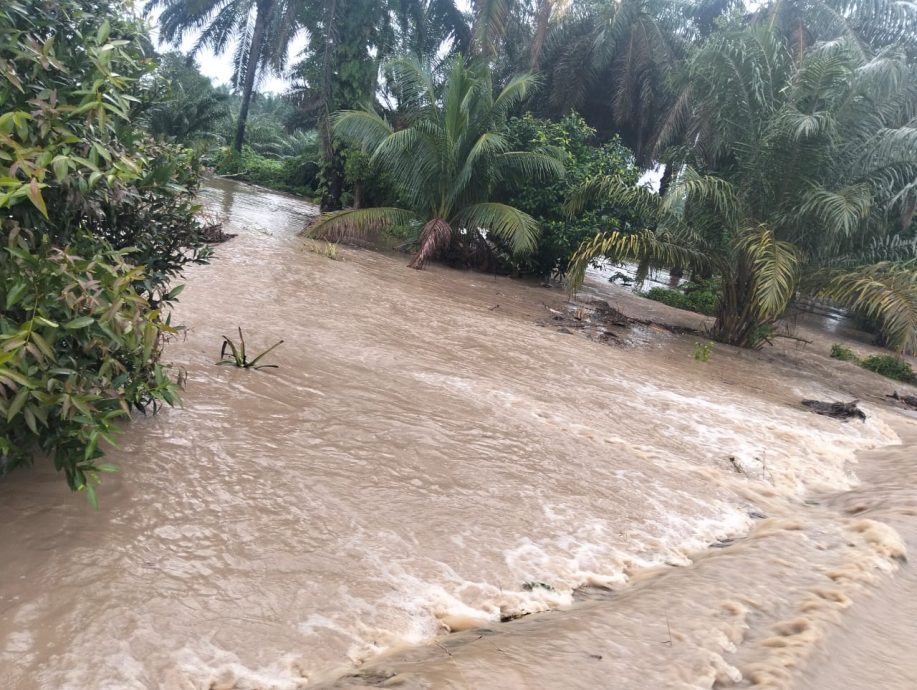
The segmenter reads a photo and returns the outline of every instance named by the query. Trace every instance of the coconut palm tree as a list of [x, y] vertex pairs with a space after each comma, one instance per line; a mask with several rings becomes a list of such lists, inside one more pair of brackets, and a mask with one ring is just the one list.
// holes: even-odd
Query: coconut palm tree
[[449, 42], [453, 50], [467, 55], [471, 46], [471, 28], [466, 17], [455, 0], [394, 0], [392, 10], [395, 20], [396, 31], [395, 54], [412, 54], [421, 59], [430, 59], [439, 52], [445, 42]]
[[221, 55], [232, 42], [236, 42], [233, 84], [241, 91], [242, 100], [233, 141], [234, 149], [241, 151], [251, 101], [258, 73], [267, 70], [281, 71], [284, 66], [289, 42], [298, 29], [298, 3], [293, 0], [147, 0], [145, 7], [147, 13], [160, 8], [159, 25], [161, 38], [177, 46], [188, 34], [198, 34], [191, 52], [192, 57], [205, 47]]
[[487, 252], [491, 246], [490, 237], [498, 238], [518, 254], [531, 251], [537, 242], [537, 221], [517, 208], [493, 201], [496, 185], [510, 185], [520, 176], [546, 178], [564, 173], [561, 161], [550, 152], [511, 152], [502, 131], [509, 110], [529, 93], [536, 82], [530, 74], [514, 78], [495, 97], [488, 67], [480, 62], [467, 67], [459, 56], [450, 62], [445, 83], [438, 87], [431, 71], [412, 58], [401, 58], [389, 64], [400, 95], [407, 127], [397, 130], [373, 110], [340, 112], [335, 118], [334, 134], [363, 146], [398, 189], [401, 207], [350, 209], [323, 215], [310, 231], [314, 235], [360, 235], [398, 226], [415, 234], [418, 248], [409, 266], [420, 269], [425, 263], [460, 245], [473, 252]]
[[917, 248], [913, 218], [917, 181], [917, 74], [910, 52], [894, 46], [865, 54], [846, 39], [811, 45], [802, 57], [792, 52], [777, 31], [765, 26], [713, 37], [695, 56], [689, 68], [696, 110], [694, 144], [678, 151], [684, 165], [666, 196], [626, 187], [611, 179], [594, 180], [580, 191], [573, 208], [595, 197], [630, 204], [643, 212], [643, 226], [615, 228], [582, 245], [571, 263], [573, 284], [581, 283], [586, 267], [595, 256], [641, 258], [716, 274], [722, 285], [713, 336], [739, 346], [759, 346], [798, 291], [830, 297], [880, 321], [887, 344], [901, 351], [917, 349]]
[[[673, 72], [686, 60], [689, 39], [696, 37], [699, 21], [694, 15], [690, 5], [653, 0], [622, 0], [618, 2], [583, 0], [570, 6], [560, 22], [556, 23], [545, 39], [539, 60], [545, 75], [548, 99], [538, 108], [546, 114], [554, 115], [576, 109], [603, 135], [618, 134], [626, 145], [633, 150], [639, 164], [645, 167], [655, 165], [659, 152], [655, 143], [669, 113], [678, 102], [682, 86], [672, 79]], [[729, 1], [716, 6], [728, 7]]]

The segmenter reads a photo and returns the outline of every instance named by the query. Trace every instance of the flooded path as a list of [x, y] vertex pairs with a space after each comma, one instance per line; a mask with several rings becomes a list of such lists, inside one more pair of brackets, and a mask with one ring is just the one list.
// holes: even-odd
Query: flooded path
[[[566, 301], [560, 291], [439, 268], [412, 272], [402, 257], [339, 249], [340, 262], [306, 250], [297, 233], [313, 209], [295, 200], [223, 181], [205, 189], [205, 202], [226, 215], [238, 237], [219, 247], [212, 265], [191, 270], [175, 319], [190, 326], [186, 339], [168, 345], [165, 356], [189, 374], [184, 408], [133, 421], [108, 458], [123, 468], [101, 488], [101, 510], [95, 513], [43, 465], [0, 483], [0, 688], [45, 689], [357, 687], [399, 681], [404, 687], [535, 688], [619, 688], [838, 687], [837, 678], [865, 674], [863, 688], [914, 688], [914, 619], [914, 575], [903, 554], [917, 544], [914, 422], [881, 401], [891, 387], [872, 374], [804, 352], [757, 354], [716, 346], [709, 364], [692, 359], [693, 339], [650, 329], [642, 347], [613, 347], [537, 325]], [[222, 336], [239, 326], [253, 351], [286, 340], [268, 359], [280, 368], [254, 372], [214, 366]], [[868, 422], [844, 424], [802, 410], [798, 400], [861, 397]], [[865, 661], [881, 651], [893, 661], [880, 680]], [[818, 661], [831, 649], [842, 650], [848, 667]], [[866, 640], [879, 635], [901, 641], [901, 655], [889, 644]]]

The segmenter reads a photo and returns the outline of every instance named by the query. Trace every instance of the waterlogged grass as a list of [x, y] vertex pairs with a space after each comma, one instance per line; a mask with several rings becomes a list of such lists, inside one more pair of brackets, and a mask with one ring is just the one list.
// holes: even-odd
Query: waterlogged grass
[[863, 368], [894, 380], [906, 383], [917, 384], [917, 376], [910, 365], [901, 358], [889, 354], [873, 355], [862, 359], [850, 349], [835, 343], [831, 349], [830, 356], [835, 359], [852, 362]]
[[227, 336], [223, 336], [223, 342], [220, 354], [220, 360], [215, 363], [218, 365], [233, 365], [239, 368], [259, 370], [265, 368], [277, 368], [277, 365], [267, 364], [258, 364], [258, 362], [284, 342], [282, 339], [251, 360], [248, 359], [246, 351], [246, 345], [241, 327], [238, 328], [239, 338], [238, 345]]
[[336, 243], [325, 241], [318, 241], [312, 240], [305, 244], [305, 249], [312, 253], [320, 255], [335, 261], [339, 261], [343, 258], [339, 255], [338, 246]]
[[844, 361], [859, 362], [859, 359], [855, 353], [850, 349], [838, 344], [832, 344], [830, 357]]
[[890, 355], [875, 355], [866, 358], [860, 362], [860, 366], [867, 370], [872, 371], [888, 378], [907, 383], [917, 383], [917, 377], [909, 364], [901, 359]]
[[705, 362], [709, 362], [712, 354], [713, 344], [709, 342], [707, 343], [696, 342], [694, 346], [693, 356], [696, 361]]

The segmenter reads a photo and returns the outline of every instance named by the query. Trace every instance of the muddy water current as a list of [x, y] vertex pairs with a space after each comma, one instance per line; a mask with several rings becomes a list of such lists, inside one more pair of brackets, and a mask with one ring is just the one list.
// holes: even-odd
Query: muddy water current
[[[339, 248], [335, 260], [296, 234], [315, 210], [299, 201], [230, 182], [212, 181], [201, 196], [238, 237], [218, 247], [212, 264], [191, 270], [174, 318], [190, 330], [166, 348], [166, 357], [188, 373], [183, 407], [132, 421], [109, 457], [122, 471], [104, 481], [97, 513], [41, 463], [0, 483], [0, 689], [227, 689], [395, 686], [410, 688], [917, 688], [917, 579], [906, 555], [917, 547], [917, 422], [882, 398], [894, 388], [873, 374], [788, 346], [763, 355], [716, 346], [708, 363], [693, 360], [694, 338], [647, 326], [636, 344], [608, 345], [551, 327], [551, 314], [570, 308], [560, 290], [441, 268], [409, 271], [404, 257]], [[222, 336], [239, 326], [253, 352], [285, 339], [267, 360], [280, 368], [252, 371], [215, 366]], [[846, 423], [812, 414], [799, 405], [801, 398], [840, 399], [860, 398], [868, 420]], [[627, 311], [669, 309], [619, 295]]]

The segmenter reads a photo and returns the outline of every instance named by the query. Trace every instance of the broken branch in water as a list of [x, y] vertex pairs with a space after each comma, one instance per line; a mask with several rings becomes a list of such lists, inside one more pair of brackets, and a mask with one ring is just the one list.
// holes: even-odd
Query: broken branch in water
[[803, 400], [801, 404], [807, 407], [818, 414], [828, 416], [846, 421], [851, 418], [858, 418], [865, 423], [866, 417], [864, 412], [857, 407], [858, 400], [854, 400], [848, 403], [836, 402], [827, 402], [812, 400]]
[[886, 397], [899, 402], [911, 409], [917, 410], [917, 396], [907, 395], [899, 395], [896, 390], [892, 394], [884, 396]]
[[770, 337], [778, 338], [782, 338], [796, 341], [801, 342], [805, 344], [812, 344], [813, 341], [808, 340], [797, 336], [793, 336], [788, 334], [783, 334], [775, 333]]

